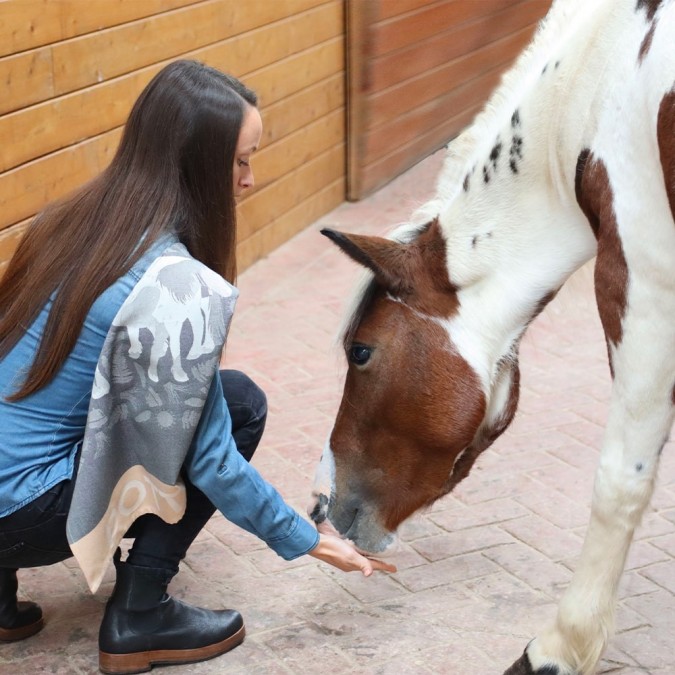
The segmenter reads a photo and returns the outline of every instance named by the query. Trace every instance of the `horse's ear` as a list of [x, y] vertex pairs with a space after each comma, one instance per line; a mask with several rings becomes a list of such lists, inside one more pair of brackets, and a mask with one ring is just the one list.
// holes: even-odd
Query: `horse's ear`
[[408, 286], [405, 272], [407, 268], [406, 259], [408, 258], [406, 245], [401, 243], [380, 237], [342, 233], [325, 227], [320, 233], [330, 239], [345, 253], [355, 261], [371, 270], [375, 275], [378, 282], [397, 295]]

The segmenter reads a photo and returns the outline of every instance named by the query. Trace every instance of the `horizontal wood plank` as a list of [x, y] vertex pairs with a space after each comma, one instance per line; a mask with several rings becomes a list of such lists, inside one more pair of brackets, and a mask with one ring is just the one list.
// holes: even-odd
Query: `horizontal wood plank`
[[494, 69], [495, 65], [502, 63], [506, 65], [512, 62], [529, 42], [532, 35], [532, 27], [528, 27], [520, 31], [495, 42], [490, 43], [479, 49], [430, 71], [425, 72], [383, 91], [377, 93], [370, 98], [369, 118], [367, 122], [368, 128], [378, 126], [406, 113], [484, 73]]
[[[14, 139], [0, 156], [0, 173], [31, 160], [96, 135], [103, 133], [124, 123], [135, 100], [143, 88], [164, 64], [158, 64], [91, 88], [64, 96], [0, 117], [0, 138]], [[342, 61], [343, 48], [341, 37], [336, 37], [296, 55], [280, 60], [246, 78], [246, 83], [257, 90], [262, 104], [290, 96], [300, 87], [306, 87], [322, 80], [328, 75], [338, 73], [343, 66]], [[310, 100], [303, 100], [305, 117]], [[221, 64], [210, 63], [217, 67]]]
[[[338, 0], [334, 0], [309, 10], [289, 17], [284, 20], [215, 43], [184, 54], [184, 58], [194, 58], [208, 63], [240, 77], [247, 73], [274, 63], [332, 38], [341, 38], [343, 31], [342, 6]], [[6, 83], [6, 96], [0, 99], [0, 114], [17, 110], [55, 97], [52, 73], [52, 47], [44, 47], [0, 59], [0, 83]], [[152, 65], [145, 71], [153, 74], [173, 58]], [[97, 86], [105, 86], [114, 79]]]
[[343, 20], [343, 8], [340, 0], [332, 1], [288, 17], [282, 20], [221, 41], [207, 47], [191, 52], [191, 58], [197, 58], [242, 78], [253, 72], [333, 39], [342, 40], [344, 35]]
[[[385, 20], [424, 8], [444, 3], [448, 0], [378, 0], [374, 5], [373, 17], [374, 23], [379, 23]], [[350, 2], [359, 2], [363, 0], [347, 0]]]
[[309, 124], [268, 147], [264, 147], [255, 155], [253, 165], [256, 184], [250, 195], [254, 195], [256, 190], [261, 190], [282, 177], [289, 171], [310, 161], [330, 148], [342, 142], [345, 138], [344, 127], [344, 110], [339, 109]]
[[373, 93], [382, 90], [474, 51], [480, 48], [489, 42], [495, 41], [529, 27], [533, 28], [543, 15], [542, 0], [526, 0], [518, 5], [510, 7], [485, 19], [483, 23], [479, 22], [465, 24], [437, 35], [424, 42], [378, 58], [373, 60], [368, 90]]
[[266, 107], [308, 86], [344, 70], [344, 46], [342, 38], [334, 38], [303, 52], [285, 59], [247, 75], [243, 78], [246, 84], [258, 93], [261, 106]]
[[261, 148], [267, 146], [336, 110], [342, 110], [344, 106], [344, 77], [342, 73], [336, 73], [328, 78], [306, 88], [272, 105], [262, 109], [263, 131], [261, 142]]
[[31, 219], [27, 219], [11, 227], [0, 231], [0, 264], [8, 262], [29, 226]]
[[[66, 194], [94, 176], [108, 164], [119, 141], [121, 129], [119, 128], [0, 174], [0, 229], [34, 214], [50, 201]], [[256, 189], [264, 187], [299, 165], [311, 159], [344, 139], [344, 114], [341, 107], [336, 110], [261, 150], [255, 156]]]
[[7, 33], [7, 7], [13, 3], [12, 47], [0, 59], [0, 82], [11, 93], [0, 102], [0, 138], [11, 138], [0, 158], [0, 275], [36, 212], [55, 199], [63, 197], [105, 169], [116, 150], [129, 109], [146, 83], [167, 63], [177, 58], [194, 58], [234, 74], [258, 92], [264, 121], [263, 146], [255, 159], [257, 186], [239, 205], [241, 237], [249, 252], [240, 263], [241, 270], [344, 199], [345, 172], [344, 73], [344, 3], [340, 0], [246, 0], [75, 0], [8, 0], [0, 3], [0, 43]]
[[0, 59], [0, 85], [3, 91], [3, 95], [0, 99], [0, 115], [5, 113], [49, 98], [54, 95], [51, 54], [50, 49], [43, 49], [26, 52]]
[[307, 162], [290, 171], [273, 183], [243, 200], [238, 206], [239, 220], [239, 239], [244, 240], [285, 212], [302, 203], [311, 195], [327, 185], [345, 176], [345, 143], [340, 143]]
[[423, 105], [417, 107], [413, 110], [365, 133], [366, 141], [365, 145], [364, 162], [370, 164], [392, 151], [392, 146], [405, 145], [412, 142], [427, 130], [442, 124], [444, 119], [456, 117], [464, 110], [485, 103], [489, 95], [499, 83], [503, 70], [501, 66], [485, 73]]
[[137, 96], [154, 75], [157, 68], [142, 70], [93, 88], [61, 97], [0, 117], [0, 137], [13, 139], [0, 157], [0, 171], [5, 171], [34, 159], [108, 131], [113, 128], [123, 125]]
[[[207, 0], [197, 4], [60, 43], [53, 46], [54, 86], [57, 94], [87, 86], [180, 55], [233, 36], [285, 18], [288, 14], [287, 3], [264, 0], [248, 0], [242, 3], [229, 0]], [[293, 0], [292, 7], [298, 12], [317, 6], [326, 0]], [[128, 45], [134, 48], [122, 49], [120, 45]], [[161, 39], [150, 39], [149, 36], [161, 36]]]
[[246, 268], [305, 228], [327, 212], [338, 206], [344, 199], [344, 179], [340, 178], [313, 195], [286, 213], [281, 215], [266, 226], [238, 244], [237, 249], [237, 259], [241, 270]]
[[373, 26], [371, 56], [378, 57], [414, 44], [422, 44], [431, 37], [452, 27], [456, 27], [468, 22], [480, 22], [484, 25], [490, 15], [505, 9], [509, 0], [482, 0], [478, 2], [466, 2], [466, 0], [450, 0], [450, 1], [422, 8], [394, 20], [387, 21]]
[[363, 188], [364, 194], [368, 194], [378, 189], [423, 158], [440, 149], [459, 134], [467, 126], [481, 110], [482, 103], [472, 108], [463, 109], [456, 117], [446, 119], [437, 127], [429, 129], [414, 139], [414, 142], [398, 146], [389, 154], [379, 159], [366, 167], [363, 173]]
[[26, 0], [4, 0], [0, 5], [0, 56], [20, 52], [134, 20], [199, 2], [200, 0]]
[[72, 147], [60, 151], [7, 172], [0, 174], [0, 229], [34, 215], [49, 202], [65, 195], [99, 173], [107, 164], [119, 141], [120, 130], [113, 130]]

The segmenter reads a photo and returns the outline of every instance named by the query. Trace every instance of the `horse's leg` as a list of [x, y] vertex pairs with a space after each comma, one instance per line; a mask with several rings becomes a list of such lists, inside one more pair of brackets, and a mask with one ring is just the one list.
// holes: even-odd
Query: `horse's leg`
[[183, 368], [182, 362], [180, 336], [182, 327], [172, 322], [168, 323], [169, 330], [168, 331], [167, 348], [172, 360], [171, 371], [174, 378], [177, 382], [185, 382], [189, 379]]
[[157, 322], [153, 328], [153, 340], [151, 348], [150, 360], [148, 370], [148, 378], [155, 383], [159, 382], [158, 373], [158, 361], [170, 350], [169, 341], [169, 335], [163, 322]]
[[[523, 657], [507, 671], [508, 675], [561, 675], [593, 673], [613, 629], [617, 589], [634, 532], [652, 495], [660, 453], [671, 429], [675, 404], [675, 330], [673, 326], [675, 291], [672, 287], [671, 271], [654, 270], [653, 280], [631, 276], [627, 307], [624, 315], [611, 307], [603, 307], [599, 293], [598, 303], [606, 334], [616, 336], [616, 325], [620, 327], [618, 341], [610, 347], [614, 378], [609, 417], [594, 486], [590, 521], [579, 561], [571, 583], [559, 605], [556, 621], [552, 627], [529, 644]], [[596, 270], [596, 287], [603, 284], [602, 273]]]
[[140, 341], [139, 329], [133, 327], [128, 329], [128, 337], [130, 345], [128, 354], [130, 358], [136, 359], [140, 357], [142, 353], [142, 345]]

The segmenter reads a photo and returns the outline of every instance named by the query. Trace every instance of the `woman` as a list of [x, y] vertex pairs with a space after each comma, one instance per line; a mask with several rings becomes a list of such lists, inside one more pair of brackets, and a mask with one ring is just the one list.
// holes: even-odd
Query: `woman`
[[[47, 207], [35, 220], [17, 250], [0, 285], [0, 640], [21, 640], [42, 629], [42, 612], [35, 603], [17, 602], [17, 568], [53, 564], [74, 554], [94, 590], [113, 551], [117, 576], [114, 591], [106, 607], [99, 634], [99, 665], [105, 673], [137, 673], [157, 663], [197, 662], [233, 648], [245, 638], [242, 617], [234, 610], [208, 611], [179, 602], [165, 592], [189, 546], [217, 508], [232, 521], [257, 535], [286, 560], [308, 554], [346, 571], [395, 570], [391, 566], [361, 556], [349, 543], [314, 530], [248, 463], [261, 437], [267, 412], [264, 394], [243, 373], [216, 370], [235, 300], [236, 197], [254, 184], [250, 161], [261, 139], [262, 125], [255, 95], [237, 80], [198, 62], [176, 61], [159, 72], [141, 94], [130, 113], [118, 151], [107, 170], [67, 199]], [[124, 535], [135, 539], [124, 562], [117, 545]]]

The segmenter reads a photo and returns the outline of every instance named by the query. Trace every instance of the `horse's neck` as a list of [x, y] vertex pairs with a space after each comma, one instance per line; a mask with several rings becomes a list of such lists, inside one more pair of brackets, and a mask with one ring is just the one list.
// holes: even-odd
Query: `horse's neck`
[[575, 198], [576, 158], [592, 139], [603, 106], [599, 80], [611, 59], [606, 44], [597, 45], [592, 41], [598, 25], [608, 20], [606, 14], [613, 3], [595, 3], [596, 12], [579, 23], [566, 42], [544, 58], [544, 63], [533, 63], [514, 101], [502, 100], [489, 124], [485, 124], [472, 161], [467, 164], [462, 190], [441, 210], [441, 222], [447, 239], [448, 265], [451, 280], [459, 288], [460, 310], [453, 322], [456, 341], [464, 336], [466, 350], [477, 354], [474, 365], [487, 380], [492, 376], [497, 363], [513, 350], [524, 330], [545, 303], [577, 268], [595, 254], [596, 240]]

